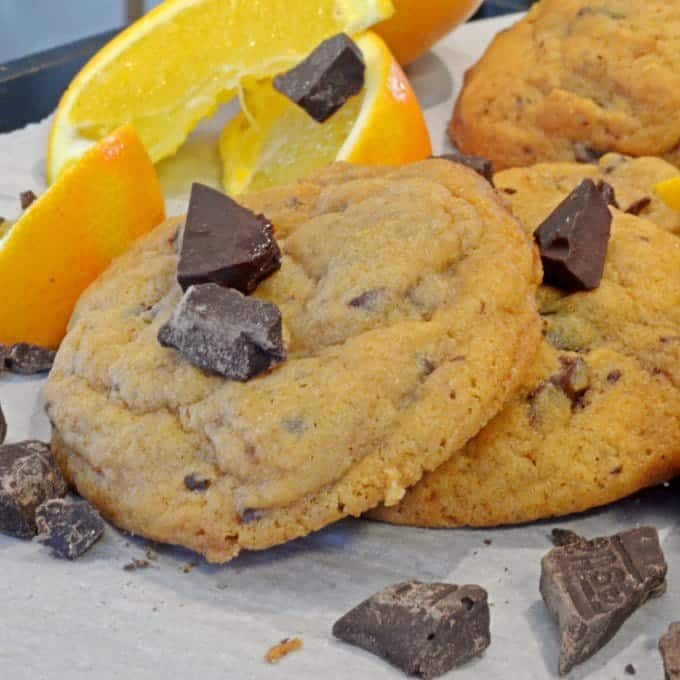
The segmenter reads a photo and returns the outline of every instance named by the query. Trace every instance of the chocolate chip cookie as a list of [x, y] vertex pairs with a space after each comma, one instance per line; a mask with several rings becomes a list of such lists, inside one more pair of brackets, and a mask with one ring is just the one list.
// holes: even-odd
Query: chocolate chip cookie
[[[507, 406], [458, 454], [411, 489], [398, 507], [377, 509], [373, 517], [396, 523], [437, 526], [512, 524], [581, 511], [614, 501], [643, 488], [667, 480], [680, 472], [680, 239], [645, 219], [610, 207], [613, 216], [603, 278], [596, 290], [570, 293], [546, 286], [539, 288], [539, 306], [546, 325], [545, 338], [527, 380]], [[497, 187], [511, 189], [505, 196], [531, 233], [576, 183], [567, 165], [546, 165], [502, 172], [495, 176]]]
[[613, 151], [635, 156], [661, 156], [676, 165], [680, 165], [680, 73], [677, 66], [680, 49], [680, 4], [664, 0], [540, 0], [517, 25], [497, 35], [479, 62], [468, 72], [449, 128], [450, 136], [463, 152], [491, 158], [497, 170], [544, 161], [586, 161]]
[[119, 259], [80, 299], [46, 386], [47, 412], [53, 424], [53, 451], [71, 483], [116, 525], [151, 538], [187, 546], [218, 562], [228, 561], [244, 549], [261, 549], [301, 536], [348, 515], [358, 515], [381, 502], [394, 505], [425, 470], [436, 468], [473, 436], [500, 408], [522, 378], [541, 340], [535, 293], [541, 270], [533, 244], [489, 184], [472, 171], [443, 160], [431, 160], [398, 169], [334, 165], [312, 179], [239, 199], [242, 204], [271, 221], [281, 252], [281, 268], [259, 284], [253, 296], [279, 306], [287, 357], [267, 372], [242, 383], [210, 374], [192, 365], [182, 354], [157, 342], [158, 330], [169, 321], [183, 293], [176, 280], [179, 219], [164, 224]]

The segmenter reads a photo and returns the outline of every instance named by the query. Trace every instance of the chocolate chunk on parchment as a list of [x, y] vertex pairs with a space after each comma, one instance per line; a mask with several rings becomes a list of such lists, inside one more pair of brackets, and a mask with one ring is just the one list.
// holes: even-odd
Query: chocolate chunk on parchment
[[63, 496], [67, 491], [66, 483], [52, 455], [48, 445], [38, 441], [24, 441], [13, 444], [0, 445], [0, 532], [21, 538], [28, 538], [34, 536], [36, 532], [35, 514], [37, 507], [47, 500]]
[[324, 41], [311, 52], [309, 56], [292, 69], [275, 77], [273, 81], [273, 87], [302, 109], [315, 120], [322, 123], [343, 106], [350, 97], [359, 93], [364, 85], [365, 64], [362, 53], [357, 46], [347, 35], [340, 33]]
[[260, 281], [270, 275], [280, 267], [281, 252], [273, 236], [273, 227], [266, 217], [254, 213], [220, 192], [204, 185], [193, 183], [189, 206], [184, 228], [178, 265], [178, 282], [184, 291], [191, 285], [206, 283], [214, 283], [246, 293], [252, 292]]
[[0, 445], [2, 445], [6, 437], [7, 431], [7, 423], [0, 403]]
[[179, 350], [188, 361], [198, 367], [234, 380], [245, 381], [267, 370], [285, 359], [286, 353], [282, 337], [282, 323], [280, 311], [276, 305], [243, 295], [235, 290], [222, 288], [213, 283], [190, 287], [183, 296], [172, 317], [159, 331], [158, 338], [161, 345]]
[[661, 594], [665, 588], [667, 566], [660, 546], [656, 529], [652, 527], [641, 527], [607, 537], [569, 541], [551, 550], [542, 560], [541, 567], [540, 592], [549, 610], [560, 626], [560, 648], [559, 672], [563, 675], [598, 651], [611, 639], [628, 617], [648, 599]]
[[455, 149], [452, 151], [432, 158], [439, 158], [463, 165], [471, 169], [486, 179], [494, 187], [493, 174], [494, 174], [492, 162], [484, 157], [463, 154], [459, 150]]
[[36, 510], [36, 523], [39, 534], [36, 539], [52, 548], [53, 556], [73, 560], [81, 556], [91, 548], [103, 535], [105, 524], [98, 512], [86, 500], [60, 499], [54, 499], [44, 503]]
[[11, 346], [5, 358], [5, 367], [11, 372], [19, 374], [35, 374], [49, 372], [53, 364], [56, 354], [54, 350], [27, 343], [18, 343]]
[[592, 180], [586, 178], [557, 207], [535, 231], [534, 235], [539, 247], [544, 270], [544, 283], [569, 291], [588, 290], [597, 288], [602, 278], [610, 233], [612, 216], [605, 201]]
[[659, 647], [663, 660], [665, 675], [665, 680], [680, 680], [680, 622], [675, 622], [670, 624], [668, 631], [662, 636], [659, 642]]
[[607, 204], [615, 208], [619, 209], [619, 205], [617, 201], [614, 187], [610, 184], [604, 180], [600, 179], [596, 185], [598, 190]]
[[391, 586], [372, 596], [347, 613], [333, 625], [333, 634], [338, 638], [380, 656], [409, 675], [416, 675], [426, 679], [437, 677], [479, 655], [490, 644], [489, 611], [486, 591], [477, 585], [458, 586], [444, 583], [425, 583], [410, 581]]
[[22, 210], [25, 210], [32, 205], [32, 203], [36, 201], [37, 197], [35, 193], [31, 190], [28, 190], [20, 193], [20, 202]]

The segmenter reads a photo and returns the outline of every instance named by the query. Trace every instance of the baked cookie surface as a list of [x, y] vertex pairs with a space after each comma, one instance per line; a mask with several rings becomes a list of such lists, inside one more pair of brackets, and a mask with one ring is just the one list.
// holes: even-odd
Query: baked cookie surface
[[[428, 526], [486, 526], [518, 523], [581, 511], [614, 501], [643, 488], [669, 479], [680, 472], [680, 239], [643, 218], [613, 210], [613, 223], [602, 284], [594, 291], [569, 294], [543, 285], [538, 292], [539, 307], [546, 324], [545, 339], [523, 386], [505, 407], [462, 451], [410, 489], [399, 506], [374, 510], [372, 517], [395, 523]], [[496, 186], [513, 189], [506, 198], [531, 233], [576, 183], [564, 164], [554, 164], [551, 190], [549, 164], [507, 171], [495, 175]]]
[[680, 55], [680, 4], [666, 0], [597, 0], [540, 0], [519, 23], [497, 36], [478, 63], [468, 71], [448, 132], [463, 152], [480, 155], [493, 160], [496, 170], [544, 161], [575, 161], [589, 155], [614, 151], [634, 156], [662, 156], [675, 165], [680, 164], [680, 120], [676, 114], [680, 103], [680, 72], [676, 66]]
[[283, 254], [281, 269], [259, 285], [254, 296], [277, 303], [282, 313], [288, 359], [268, 373], [242, 384], [214, 377], [188, 364], [178, 352], [161, 347], [156, 336], [182, 296], [176, 281], [178, 219], [164, 224], [119, 259], [80, 299], [46, 386], [47, 411], [54, 427], [52, 448], [69, 480], [112, 521], [130, 531], [197, 550], [213, 561], [228, 561], [242, 549], [260, 549], [304, 535], [346, 515], [357, 515], [381, 502], [395, 503], [426, 469], [434, 469], [475, 434], [500, 408], [522, 377], [540, 343], [541, 323], [534, 298], [541, 267], [530, 240], [487, 182], [469, 170], [438, 159], [395, 170], [334, 165], [312, 180], [241, 198], [242, 203], [271, 220]]

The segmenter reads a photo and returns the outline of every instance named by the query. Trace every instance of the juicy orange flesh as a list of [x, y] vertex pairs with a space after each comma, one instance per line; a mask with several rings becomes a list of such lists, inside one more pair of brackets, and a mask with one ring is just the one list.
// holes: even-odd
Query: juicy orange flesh
[[29, 342], [54, 347], [60, 342], [74, 305], [82, 291], [106, 268], [113, 258], [125, 251], [134, 240], [164, 219], [163, 200], [155, 171], [140, 141], [130, 128], [125, 128], [89, 151], [63, 174], [58, 181], [25, 212], [0, 242], [0, 288], [3, 292], [3, 302], [0, 306], [0, 343]]
[[[228, 172], [236, 183], [249, 180], [248, 190], [253, 191], [290, 182], [307, 175], [336, 159], [338, 151], [351, 131], [363, 103], [364, 93], [350, 98], [333, 116], [323, 123], [318, 122], [275, 90], [270, 81], [261, 83], [244, 99], [247, 109], [257, 122], [257, 127], [252, 127], [244, 114], [240, 114], [234, 122], [231, 134], [239, 138], [238, 149], [223, 149], [229, 168]], [[280, 144], [273, 143], [263, 148], [259, 140], [265, 137], [271, 140], [280, 140]]]
[[[224, 0], [204, 0], [198, 3], [174, 2], [180, 8], [175, 18], [158, 24], [151, 30], [137, 38], [129, 53], [110, 62], [87, 83], [87, 96], [76, 101], [69, 115], [69, 123], [77, 129], [78, 134], [92, 140], [98, 139], [123, 122], [133, 122], [154, 161], [173, 152], [183, 139], [176, 138], [178, 129], [185, 135], [198, 121], [213, 112], [218, 104], [234, 97], [240, 80], [252, 74], [258, 77], [272, 76], [298, 62], [322, 40], [342, 30], [355, 19], [337, 12], [339, 8], [351, 9], [351, 4], [328, 0], [310, 3], [306, 0], [249, 0], [245, 2], [231, 2], [227, 13]], [[129, 31], [141, 32], [134, 24]], [[357, 20], [361, 29], [366, 21]], [[162, 4], [155, 12], [165, 9]]]

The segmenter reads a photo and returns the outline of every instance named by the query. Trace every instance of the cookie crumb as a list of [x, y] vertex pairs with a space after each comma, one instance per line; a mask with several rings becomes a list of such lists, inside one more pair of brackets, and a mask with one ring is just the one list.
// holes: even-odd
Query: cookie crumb
[[197, 566], [197, 562], [193, 561], [190, 561], [182, 566], [181, 569], [183, 573], [187, 574], [191, 573], [196, 566]]
[[148, 560], [138, 559], [134, 559], [127, 564], [123, 566], [123, 570], [128, 571], [136, 571], [136, 570], [149, 568], [151, 565]]
[[302, 638], [297, 637], [293, 638], [285, 638], [279, 643], [271, 647], [267, 652], [265, 656], [266, 661], [271, 664], [277, 662], [292, 652], [300, 650], [303, 646], [303, 642]]

